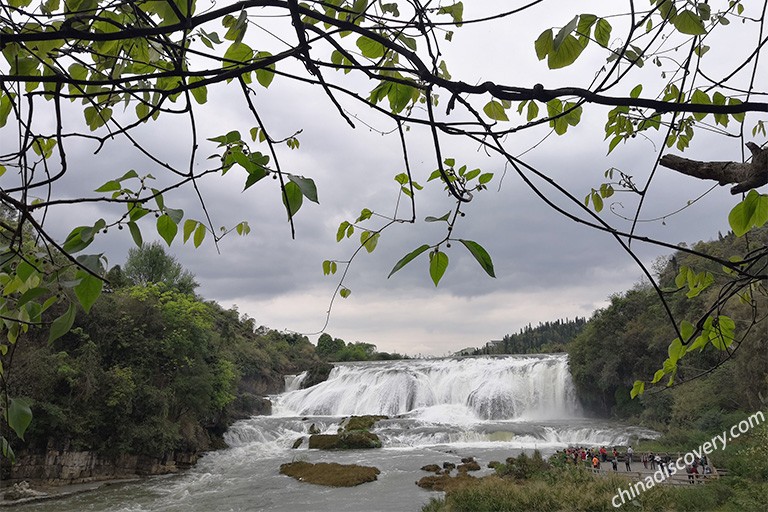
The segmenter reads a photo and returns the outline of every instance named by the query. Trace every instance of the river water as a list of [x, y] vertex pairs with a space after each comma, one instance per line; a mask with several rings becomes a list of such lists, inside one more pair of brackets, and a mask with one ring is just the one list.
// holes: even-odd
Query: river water
[[[273, 415], [256, 417], [235, 423], [224, 436], [230, 448], [206, 454], [193, 469], [179, 475], [150, 478], [141, 482], [110, 486], [98, 490], [53, 501], [19, 506], [18, 511], [97, 512], [230, 512], [416, 511], [438, 493], [422, 490], [414, 482], [427, 474], [418, 468], [427, 464], [458, 463], [462, 457], [474, 456], [484, 468], [488, 462], [539, 449], [545, 456], [568, 445], [605, 446], [625, 445], [645, 437], [654, 437], [653, 431], [583, 417], [574, 392], [565, 355], [552, 355], [338, 364], [327, 381], [307, 389], [298, 389], [303, 376], [287, 376], [285, 393], [273, 397]], [[330, 488], [303, 483], [277, 473], [280, 464], [296, 460], [376, 466], [381, 472], [377, 481], [352, 488]], [[324, 433], [335, 433], [345, 416], [353, 415], [384, 414], [391, 419], [379, 421], [372, 431], [382, 439], [383, 448], [374, 450], [330, 451], [308, 450], [306, 441], [311, 425]], [[296, 449], [291, 448], [300, 437], [305, 441]]]

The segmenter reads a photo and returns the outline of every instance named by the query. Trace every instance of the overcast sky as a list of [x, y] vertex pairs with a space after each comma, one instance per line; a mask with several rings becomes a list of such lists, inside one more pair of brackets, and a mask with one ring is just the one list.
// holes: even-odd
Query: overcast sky
[[[388, 280], [387, 275], [400, 257], [424, 243], [433, 244], [444, 237], [444, 224], [422, 222], [427, 215], [440, 217], [454, 205], [434, 183], [417, 193], [417, 225], [396, 225], [384, 232], [374, 254], [361, 253], [354, 262], [344, 283], [353, 294], [336, 299], [325, 332], [348, 341], [366, 341], [385, 351], [439, 356], [515, 333], [528, 324], [592, 314], [614, 293], [626, 290], [641, 280], [641, 271], [611, 236], [576, 223], [547, 207], [514, 173], [498, 159], [483, 154], [475, 145], [443, 135], [443, 155], [496, 174], [489, 190], [475, 196], [453, 236], [477, 241], [492, 255], [497, 278], [488, 277], [459, 243], [447, 250], [451, 266], [437, 289], [430, 280], [426, 253]], [[293, 241], [277, 188], [269, 179], [241, 194], [244, 176], [236, 171], [202, 180], [201, 189], [215, 227], [247, 220], [252, 230], [248, 237], [229, 236], [220, 243], [220, 252], [207, 240], [198, 250], [177, 240], [169, 251], [198, 278], [200, 295], [253, 317], [258, 325], [303, 333], [316, 333], [323, 328], [339, 277], [322, 276], [324, 259], [346, 260], [356, 248], [357, 236], [337, 244], [334, 236], [341, 220], [353, 221], [363, 207], [391, 215], [399, 190], [392, 177], [404, 170], [397, 133], [383, 136], [365, 124], [389, 133], [395, 126], [343, 98], [341, 104], [360, 117], [353, 131], [340, 117], [322, 91], [277, 76], [268, 90], [258, 89], [255, 101], [273, 138], [285, 137], [300, 129], [300, 150], [281, 148], [282, 170], [316, 180], [320, 205], [306, 201], [295, 219], [296, 237]], [[489, 80], [529, 87], [539, 82], [549, 88], [587, 85], [604, 62], [605, 54], [590, 46], [574, 69], [550, 71], [536, 59], [533, 43], [543, 29], [565, 25], [577, 12], [569, 12], [572, 2], [547, 2], [523, 17], [457, 29], [452, 43], [442, 49], [453, 77], [473, 84]], [[635, 139], [608, 155], [604, 139], [605, 109], [586, 106], [582, 122], [562, 137], [551, 135], [523, 158], [581, 199], [604, 181], [603, 171], [616, 166], [643, 185], [661, 146], [661, 140]], [[663, 220], [639, 223], [638, 232], [675, 244], [713, 238], [727, 230], [727, 213], [737, 201], [725, 188], [717, 188], [691, 207]], [[83, 175], [98, 173], [96, 186], [131, 169], [161, 175], [161, 170], [129, 148], [116, 143], [94, 157], [92, 145], [70, 146], [70, 158], [76, 163], [65, 183], [66, 190], [77, 190]], [[641, 215], [643, 219], [659, 218], [674, 212], [709, 189], [711, 185], [659, 168]], [[197, 114], [202, 139], [238, 129], [245, 133], [253, 124], [234, 84], [209, 92], [210, 103]], [[189, 129], [183, 123], [162, 120], [142, 130], [139, 141], [181, 168], [189, 158]], [[699, 130], [685, 155], [695, 159], [736, 160], [741, 156], [740, 140], [713, 136]], [[423, 184], [436, 166], [428, 134], [416, 127], [408, 133], [408, 149], [415, 180]], [[94, 247], [108, 255], [111, 264], [122, 264], [131, 242], [126, 229], [100, 236]], [[89, 217], [105, 215], [98, 207], [85, 207], [48, 218], [48, 227], [64, 233]], [[199, 203], [190, 189], [166, 195], [167, 205], [184, 209], [186, 217], [203, 218]], [[506, 139], [510, 151], [521, 153], [548, 135], [544, 126]], [[658, 81], [660, 70], [650, 65], [629, 75], [625, 93], [641, 80]], [[618, 194], [609, 200], [614, 211], [631, 218], [637, 199]], [[638, 243], [632, 246], [647, 264], [671, 251]], [[513, 6], [522, 2], [465, 2], [465, 19], [480, 14], [477, 4]], [[204, 169], [216, 145], [205, 142], [199, 146], [197, 169]], [[259, 48], [282, 49], [274, 39], [252, 27], [249, 36], [258, 36]], [[629, 229], [629, 224], [606, 207], [600, 216], [619, 229]], [[295, 36], [285, 20], [273, 20], [271, 26], [290, 42]], [[614, 2], [590, 2], [592, 12], [601, 13]], [[711, 63], [725, 65], [724, 54], [713, 48]], [[560, 205], [569, 204], [546, 186], [543, 190]], [[613, 34], [615, 45], [624, 37], [617, 27]], [[408, 217], [408, 204], [403, 203], [399, 215]], [[147, 225], [144, 237], [153, 238]]]

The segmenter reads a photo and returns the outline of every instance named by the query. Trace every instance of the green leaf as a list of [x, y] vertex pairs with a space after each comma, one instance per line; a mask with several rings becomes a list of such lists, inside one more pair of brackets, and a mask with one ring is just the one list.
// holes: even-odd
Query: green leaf
[[428, 216], [424, 219], [426, 223], [427, 222], [438, 222], [443, 221], [448, 222], [449, 216], [450, 218], [450, 211], [440, 217]]
[[11, 98], [7, 95], [0, 92], [0, 129], [6, 125], [8, 117], [12, 110], [12, 103]]
[[539, 107], [537, 103], [535, 101], [531, 100], [528, 104], [527, 114], [526, 117], [527, 121], [531, 121], [537, 117], [539, 112]]
[[710, 332], [710, 341], [717, 349], [723, 351], [730, 347], [734, 341], [735, 323], [730, 317], [724, 315], [720, 315], [713, 320]]
[[288, 214], [289, 220], [294, 217], [294, 216], [302, 206], [303, 196], [301, 189], [295, 182], [291, 181], [285, 184], [283, 195], [281, 194], [283, 203]]
[[630, 397], [633, 399], [639, 395], [640, 395], [644, 394], [645, 382], [640, 380], [636, 380], [630, 393]]
[[361, 243], [365, 248], [368, 253], [372, 253], [375, 249], [379, 238], [381, 233], [376, 233], [365, 231], [360, 236]]
[[356, 222], [361, 222], [371, 218], [373, 214], [371, 210], [367, 208], [363, 208], [359, 216], [356, 220]]
[[86, 248], [93, 240], [93, 231], [91, 227], [87, 226], [80, 226], [73, 229], [68, 236], [63, 245], [64, 250], [70, 254], [78, 252]]
[[453, 19], [455, 25], [459, 27], [462, 25], [463, 17], [463, 4], [461, 1], [452, 5], [440, 7], [438, 10], [438, 14], [450, 14]]
[[665, 374], [665, 373], [664, 369], [660, 369], [655, 372], [653, 379], [650, 384], [654, 384], [658, 382], [662, 379]]
[[253, 57], [254, 52], [249, 46], [241, 42], [235, 42], [229, 46], [223, 57], [224, 60], [222, 66], [224, 68], [240, 67], [248, 63]]
[[344, 237], [348, 228], [351, 227], [350, 223], [347, 221], [343, 221], [338, 228], [336, 238], [337, 242], [340, 242]]
[[163, 213], [157, 220], [157, 230], [160, 235], [166, 242], [170, 246], [178, 231], [178, 226], [169, 215]]
[[687, 341], [691, 338], [695, 331], [694, 325], [684, 319], [681, 323], [680, 330], [682, 337], [682, 339]]
[[494, 100], [492, 100], [484, 106], [483, 110], [488, 117], [494, 120], [501, 121], [509, 121], [508, 117], [502, 104]]
[[198, 86], [192, 87], [197, 83], [202, 81], [204, 77], [194, 76], [190, 77], [188, 82], [190, 87], [190, 92], [195, 100], [199, 104], [205, 104], [207, 101], [207, 89], [204, 85], [202, 86]]
[[184, 222], [183, 229], [183, 242], [185, 244], [194, 231], [198, 224], [198, 221], [192, 219], [188, 219]]
[[552, 29], [548, 29], [541, 33], [541, 34], [534, 43], [536, 54], [539, 60], [542, 60], [547, 57], [553, 48], [553, 33]]
[[89, 312], [92, 306], [101, 294], [103, 286], [103, 280], [89, 273], [82, 270], [79, 270], [76, 274], [76, 278], [80, 279], [79, 284], [74, 287], [74, 291], [81, 305], [87, 314]]
[[[255, 73], [257, 81], [265, 88], [268, 88], [275, 76], [274, 72], [275, 68], [275, 64], [270, 64], [263, 68], [256, 69]], [[264, 59], [272, 56], [272, 54], [268, 52], [261, 51], [256, 54], [256, 59]]]
[[16, 433], [19, 438], [23, 440], [26, 431], [32, 420], [32, 412], [29, 404], [27, 400], [22, 399], [12, 398], [8, 407], [7, 418], [8, 426]]
[[339, 293], [342, 298], [346, 298], [350, 296], [351, 292], [352, 291], [345, 287], [342, 287], [339, 291]]
[[131, 221], [127, 223], [130, 232], [135, 244], [139, 247], [141, 247], [143, 243], [141, 232], [139, 226], [135, 222]]
[[598, 18], [592, 14], [581, 14], [578, 21], [577, 32], [581, 35], [585, 36], [589, 36], [592, 27]]
[[736, 236], [741, 237], [754, 227], [757, 228], [762, 227], [768, 220], [768, 195], [759, 194], [754, 190], [750, 190], [745, 199], [734, 207], [729, 214], [728, 218], [730, 226]]
[[204, 224], [199, 223], [195, 231], [193, 238], [193, 243], [196, 249], [200, 246], [207, 232]]
[[707, 33], [703, 22], [699, 16], [694, 12], [690, 10], [685, 10], [678, 13], [676, 17], [672, 21], [673, 24], [678, 31], [684, 34], [693, 35], [703, 35]]
[[610, 38], [612, 30], [612, 26], [608, 21], [601, 17], [597, 22], [595, 28], [594, 36], [597, 43], [602, 47], [607, 48], [610, 42]]
[[116, 180], [110, 180], [94, 191], [97, 192], [108, 192], [112, 191], [121, 190], [121, 183]]
[[299, 188], [301, 192], [307, 199], [311, 201], [319, 204], [317, 195], [317, 191], [316, 186], [313, 180], [309, 178], [306, 178], [289, 174], [287, 174], [290, 181], [296, 184]]
[[243, 236], [247, 235], [250, 233], [251, 229], [247, 221], [242, 221], [236, 225], [235, 229], [238, 234], [238, 235]]
[[694, 342], [689, 345], [686, 352], [691, 352], [696, 349], [703, 349], [707, 344], [709, 340], [707, 336], [701, 335], [696, 338]]
[[373, 60], [378, 59], [384, 56], [386, 49], [382, 44], [374, 40], [364, 36], [362, 36], [357, 39], [356, 44], [363, 56]]
[[52, 322], [49, 334], [48, 342], [49, 344], [69, 332], [74, 322], [76, 314], [76, 309], [74, 304], [70, 303], [66, 312]]
[[446, 254], [436, 249], [435, 251], [430, 253], [429, 273], [435, 285], [438, 286], [439, 282], [443, 276], [449, 264], [449, 258]]
[[398, 261], [389, 274], [388, 277], [389, 278], [395, 273], [401, 269], [410, 262], [418, 256], [429, 249], [430, 245], [425, 244], [407, 254], [402, 258]]
[[489, 276], [495, 278], [494, 267], [490, 256], [482, 246], [473, 241], [460, 239], [459, 241], [465, 246]]
[[46, 294], [49, 290], [44, 287], [36, 287], [28, 290], [21, 295], [17, 302], [16, 307], [20, 308], [32, 300], [33, 300], [42, 295]]
[[165, 214], [166, 214], [172, 219], [175, 224], [178, 224], [183, 218], [183, 210], [179, 209], [174, 209], [166, 207], [161, 207]]
[[686, 346], [682, 344], [680, 338], [675, 338], [669, 346], [668, 351], [669, 358], [674, 364], [685, 354], [686, 350]]
[[572, 35], [567, 35], [556, 51], [551, 51], [548, 56], [548, 67], [551, 69], [559, 69], [571, 65], [579, 56], [585, 47]]
[[566, 37], [572, 33], [576, 28], [579, 21], [579, 17], [575, 16], [568, 24], [560, 29], [555, 37], [553, 41], [553, 50], [557, 52], [561, 45], [564, 41]]

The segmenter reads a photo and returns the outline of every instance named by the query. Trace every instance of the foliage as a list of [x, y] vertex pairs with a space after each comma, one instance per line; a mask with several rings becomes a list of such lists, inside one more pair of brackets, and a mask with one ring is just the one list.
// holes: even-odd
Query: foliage
[[124, 280], [137, 285], [146, 285], [150, 283], [163, 283], [170, 289], [174, 289], [182, 293], [192, 294], [199, 285], [194, 279], [194, 275], [188, 270], [184, 269], [180, 263], [172, 256], [167, 254], [162, 245], [158, 242], [144, 244], [139, 247], [129, 249], [128, 256], [125, 264], [122, 268], [122, 276], [114, 276], [119, 282]]
[[26, 447], [33, 450], [54, 446], [111, 453], [128, 453], [158, 456], [175, 450], [198, 451], [214, 447], [231, 420], [250, 411], [236, 411], [236, 396], [251, 393], [277, 392], [282, 389], [284, 374], [300, 371], [317, 362], [312, 346], [307, 339], [264, 329], [255, 330], [252, 320], [240, 317], [236, 312], [159, 284], [121, 288], [100, 298], [87, 316], [78, 319], [71, 331], [49, 345], [39, 332], [16, 350], [14, 370], [8, 383], [11, 392], [29, 402], [36, 419], [25, 434]]
[[[755, 309], [764, 307], [767, 299], [762, 286], [754, 286], [748, 301], [734, 301], [721, 309], [717, 315], [708, 309], [719, 292], [714, 285], [691, 296], [689, 286], [677, 278], [684, 272], [697, 266], [701, 273], [712, 275], [712, 283], [726, 283], [729, 277], [727, 271], [711, 263], [705, 264], [690, 254], [679, 251], [658, 264], [658, 280], [664, 290], [667, 302], [674, 312], [683, 316], [707, 318], [727, 315], [734, 323], [734, 328], [743, 331], [742, 339], [720, 344], [715, 336], [708, 345], [689, 348], [685, 358], [678, 360], [670, 370], [676, 377], [662, 383], [671, 386], [675, 382], [696, 381], [679, 389], [673, 396], [666, 398], [651, 394], [638, 403], [627, 400], [636, 376], [653, 374], [659, 361], [668, 355], [670, 348], [668, 340], [674, 336], [672, 326], [664, 321], [665, 313], [652, 288], [642, 284], [622, 294], [612, 295], [609, 306], [594, 313], [583, 331], [568, 348], [570, 369], [581, 398], [591, 408], [602, 413], [611, 413], [620, 417], [643, 416], [647, 422], [662, 425], [670, 423], [683, 428], [703, 428], [721, 424], [727, 411], [760, 409], [760, 397], [768, 386], [764, 356], [767, 342], [758, 329], [750, 330]], [[765, 245], [768, 229], [763, 228], [754, 232], [748, 240], [729, 234], [714, 241], [696, 244], [696, 251], [724, 259], [737, 252], [748, 252], [748, 247]], [[764, 257], [755, 259], [756, 265], [767, 265]], [[746, 344], [755, 352], [739, 350], [741, 344]], [[729, 365], [719, 366], [729, 360]]]
[[408, 357], [397, 353], [378, 352], [375, 345], [363, 342], [352, 342], [348, 343], [341, 339], [337, 338], [333, 338], [327, 333], [322, 333], [318, 339], [317, 348], [317, 354], [321, 357], [328, 361], [364, 361], [387, 360], [403, 359]]
[[497, 475], [503, 477], [507, 477], [521, 480], [525, 480], [545, 473], [550, 469], [550, 465], [543, 459], [541, 454], [538, 450], [534, 450], [533, 454], [529, 457], [524, 451], [516, 457], [508, 458], [504, 464], [499, 464], [494, 468]]
[[[105, 257], [85, 252], [97, 238], [122, 230], [140, 247], [148, 227], [169, 245], [178, 239], [198, 247], [206, 240], [216, 243], [230, 232], [245, 236], [251, 229], [246, 219], [230, 227], [215, 227], [201, 191], [203, 178], [228, 174], [247, 193], [254, 187], [271, 188], [282, 204], [292, 229], [306, 202], [320, 203], [315, 181], [285, 167], [285, 153], [300, 149], [300, 126], [287, 136], [277, 134], [261, 117], [266, 89], [291, 82], [315, 87], [344, 121], [354, 127], [360, 112], [372, 113], [387, 126], [379, 131], [400, 137], [402, 152], [394, 160], [396, 205], [391, 215], [364, 208], [356, 219], [342, 221], [336, 237], [340, 241], [359, 234], [350, 260], [323, 262], [325, 274], [341, 273], [335, 296], [350, 297], [351, 289], [345, 281], [350, 263], [360, 252], [374, 252], [385, 229], [416, 221], [415, 197], [426, 183], [445, 192], [449, 203], [423, 220], [444, 226], [446, 235], [420, 244], [394, 264], [390, 276], [418, 258], [426, 260], [429, 276], [437, 286], [450, 266], [452, 245], [467, 251], [488, 277], [496, 273], [490, 254], [476, 241], [453, 234], [471, 203], [495, 181], [495, 173], [446, 152], [447, 139], [463, 138], [496, 159], [490, 166], [516, 173], [531, 191], [565, 216], [612, 235], [633, 256], [634, 227], [627, 233], [598, 215], [614, 191], [635, 198], [637, 221], [665, 149], [686, 150], [700, 129], [713, 130], [743, 147], [747, 135], [765, 139], [765, 92], [755, 85], [763, 64], [765, 12], [740, 1], [695, 2], [652, 0], [643, 6], [617, 3], [604, 13], [584, 13], [577, 2], [547, 7], [544, 30], [522, 44], [545, 65], [555, 86], [495, 82], [476, 77], [453, 79], [442, 48], [462, 26], [480, 23], [516, 34], [507, 24], [541, 7], [537, 1], [508, 12], [502, 2], [472, 16], [461, 1], [445, 0], [432, 4], [367, 0], [198, 3], [131, 0], [74, 2], [10, 0], [0, 14], [0, 126], [2, 143], [0, 202], [7, 213], [0, 227], [0, 283], [5, 355], [33, 327], [45, 327], [52, 343], [74, 327], [79, 308], [88, 313], [104, 289]], [[517, 135], [526, 130], [566, 135], [579, 128], [588, 108], [607, 117], [603, 133], [609, 154], [636, 139], [654, 141], [655, 161], [648, 168], [646, 185], [640, 186], [625, 171], [606, 172], [607, 183], [586, 185], [586, 202], [521, 156]], [[632, 385], [633, 395], [640, 395], [647, 385], [679, 376], [679, 363], [693, 348], [709, 343], [728, 354], [738, 322], [719, 311], [739, 295], [748, 301], [765, 276], [755, 264], [766, 248], [728, 260], [708, 257], [731, 274], [702, 316], [680, 319], [667, 307], [667, 319], [672, 328], [665, 366]], [[765, 183], [760, 173], [734, 187], [748, 195], [734, 207], [729, 220], [737, 235], [766, 224], [766, 195], [753, 190]], [[220, 132], [200, 141], [198, 118], [214, 96], [240, 100], [241, 110], [250, 114], [249, 126], [220, 126]], [[156, 136], [155, 122], [179, 117], [190, 127], [183, 163], [168, 159], [142, 140]], [[82, 172], [91, 166], [70, 156], [122, 148], [134, 149], [135, 170], [119, 161], [106, 175]], [[435, 154], [425, 169], [412, 168], [407, 146], [423, 125]], [[3, 390], [3, 409], [13, 412], [12, 425], [3, 424], [2, 450], [8, 454], [8, 428], [23, 436], [27, 409]], [[188, 189], [200, 202], [197, 212], [182, 211], [174, 202], [177, 189]], [[709, 69], [709, 56], [726, 47], [733, 70]], [[710, 279], [699, 270], [685, 275], [690, 293], [701, 293]], [[62, 237], [54, 232], [51, 219], [85, 218]], [[768, 153], [753, 143], [753, 169]], [[81, 216], [70, 213], [85, 204], [104, 207]], [[595, 76], [586, 87], [569, 81], [578, 76]], [[283, 118], [304, 115], [286, 103]], [[667, 241], [642, 239], [659, 246], [672, 247]], [[740, 22], [739, 32], [728, 32], [730, 22]], [[524, 78], [528, 73], [501, 73]], [[566, 201], [577, 214], [560, 206]], [[265, 41], [263, 33], [280, 35]], [[663, 305], [667, 297], [656, 288]]]
[[484, 347], [475, 351], [472, 355], [489, 354], [517, 354], [536, 353], [563, 352], [576, 335], [580, 333], [586, 324], [586, 319], [577, 317], [573, 320], [568, 319], [544, 322], [534, 327], [529, 324], [513, 335], [507, 334], [499, 341], [491, 342]]
[[[613, 475], [607, 475], [603, 478], [596, 478], [584, 469], [569, 466], [562, 468], [555, 468], [524, 481], [509, 478], [485, 477], [474, 484], [448, 489], [445, 498], [432, 500], [421, 509], [425, 512], [442, 512], [523, 511], [528, 512], [560, 510], [592, 512], [616, 510], [611, 502], [618, 489], [626, 489], [631, 480]], [[673, 512], [691, 512], [703, 510], [715, 512], [736, 512], [740, 510], [759, 510], [763, 508], [766, 486], [765, 482], [752, 482], [734, 478], [712, 480], [705, 485], [693, 486], [657, 485], [642, 493], [635, 500], [623, 506], [643, 510], [663, 510]]]

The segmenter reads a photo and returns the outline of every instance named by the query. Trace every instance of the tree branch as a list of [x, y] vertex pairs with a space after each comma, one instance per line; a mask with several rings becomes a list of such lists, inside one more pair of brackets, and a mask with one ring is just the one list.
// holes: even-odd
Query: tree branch
[[662, 157], [660, 161], [660, 165], [684, 174], [701, 179], [709, 179], [718, 181], [720, 185], [732, 183], [738, 184], [730, 189], [732, 194], [738, 194], [765, 185], [768, 181], [768, 148], [762, 149], [756, 144], [749, 141], [746, 145], [752, 153], [751, 162], [743, 163], [728, 161], [719, 161], [705, 162], [692, 160], [669, 154]]

